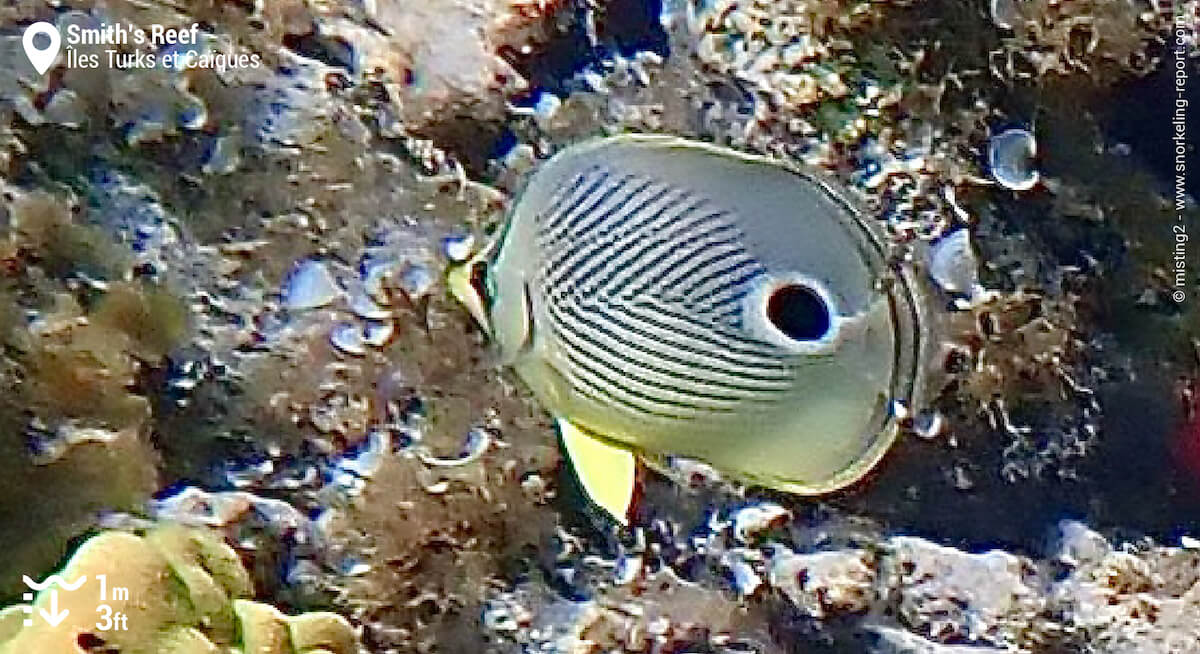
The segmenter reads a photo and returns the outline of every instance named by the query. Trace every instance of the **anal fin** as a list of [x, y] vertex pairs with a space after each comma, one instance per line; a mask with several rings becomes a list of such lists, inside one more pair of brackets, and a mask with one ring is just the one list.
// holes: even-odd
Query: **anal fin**
[[628, 526], [628, 514], [632, 504], [636, 480], [636, 458], [632, 451], [603, 439], [565, 419], [556, 419], [556, 424], [565, 450], [581, 486], [591, 501], [609, 514], [623, 526]]

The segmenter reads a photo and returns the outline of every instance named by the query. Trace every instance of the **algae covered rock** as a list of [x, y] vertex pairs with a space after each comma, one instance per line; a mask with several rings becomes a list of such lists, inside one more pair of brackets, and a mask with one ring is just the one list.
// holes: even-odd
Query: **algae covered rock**
[[4, 188], [2, 205], [6, 218], [0, 226], [0, 411], [0, 476], [10, 482], [0, 501], [0, 548], [6, 555], [0, 565], [0, 596], [13, 597], [20, 592], [20, 574], [44, 570], [66, 558], [69, 539], [93, 527], [105, 512], [138, 510], [161, 485], [159, 452], [152, 443], [152, 406], [139, 380], [168, 364], [168, 352], [183, 342], [188, 323], [185, 304], [171, 287], [132, 276], [135, 253], [91, 222], [82, 204], [69, 194]]
[[[330, 613], [311, 613], [289, 618], [273, 607], [246, 599], [252, 594], [252, 582], [236, 553], [211, 531], [164, 524], [142, 536], [116, 531], [104, 532], [87, 540], [58, 574], [59, 580], [40, 591], [31, 606], [15, 605], [0, 612], [0, 653], [116, 651], [125, 654], [183, 654], [233, 651], [260, 654], [350, 654], [359, 651], [354, 630], [344, 618]], [[53, 582], [53, 575], [42, 583]]]

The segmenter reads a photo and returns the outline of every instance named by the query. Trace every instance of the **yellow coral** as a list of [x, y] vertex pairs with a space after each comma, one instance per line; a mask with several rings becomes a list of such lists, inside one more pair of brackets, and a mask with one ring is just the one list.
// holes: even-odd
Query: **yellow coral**
[[[354, 630], [344, 618], [333, 613], [311, 613], [288, 618], [272, 606], [242, 599], [252, 593], [251, 582], [236, 553], [212, 532], [169, 525], [153, 529], [144, 538], [123, 532], [105, 532], [86, 541], [58, 575], [68, 583], [84, 580], [77, 591], [56, 590], [57, 585], [39, 593], [32, 606], [13, 606], [0, 611], [0, 654], [50, 653], [83, 654], [98, 645], [126, 654], [203, 654], [232, 651], [248, 654], [354, 654], [360, 650]], [[39, 615], [55, 608], [66, 617], [54, 627]], [[116, 623], [123, 629], [103, 629], [107, 616], [126, 615], [127, 620]], [[110, 596], [101, 602], [101, 576]], [[113, 589], [128, 589], [116, 597]], [[24, 620], [33, 614], [32, 625]]]

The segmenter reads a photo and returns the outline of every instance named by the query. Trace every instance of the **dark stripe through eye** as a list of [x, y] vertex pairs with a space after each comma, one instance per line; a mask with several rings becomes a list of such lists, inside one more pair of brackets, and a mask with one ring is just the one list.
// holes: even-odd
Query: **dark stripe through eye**
[[470, 272], [470, 283], [473, 289], [483, 301], [484, 306], [489, 308], [493, 305], [494, 297], [494, 289], [489, 278], [488, 270], [488, 266], [485, 262], [479, 261], [472, 265]]
[[767, 304], [767, 317], [773, 325], [791, 339], [799, 341], [819, 340], [827, 333], [831, 325], [831, 318], [828, 308], [818, 294], [809, 288], [798, 284], [789, 284], [776, 289], [769, 298]]

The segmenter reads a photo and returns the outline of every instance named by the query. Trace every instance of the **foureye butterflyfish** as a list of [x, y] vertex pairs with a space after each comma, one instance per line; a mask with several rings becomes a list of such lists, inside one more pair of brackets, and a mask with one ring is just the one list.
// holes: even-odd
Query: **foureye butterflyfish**
[[903, 411], [919, 395], [923, 308], [909, 273], [890, 261], [883, 240], [834, 186], [817, 175], [764, 158], [673, 137], [626, 135], [571, 145], [539, 167], [518, 196], [496, 247], [451, 272], [450, 287], [494, 339], [502, 357], [556, 420], [566, 452], [583, 487], [593, 501], [624, 523], [633, 498], [637, 454], [647, 458], [675, 455], [702, 460], [722, 472], [757, 485], [804, 495], [825, 493], [855, 483], [879, 461], [897, 436]]

